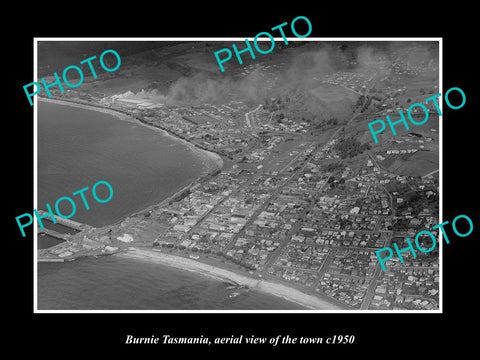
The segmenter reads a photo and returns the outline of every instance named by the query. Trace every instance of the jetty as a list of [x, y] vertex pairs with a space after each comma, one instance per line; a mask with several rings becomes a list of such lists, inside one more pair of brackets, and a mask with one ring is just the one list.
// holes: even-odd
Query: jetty
[[39, 257], [37, 258], [37, 262], [64, 262], [65, 260], [61, 258], [57, 258]]
[[[78, 241], [72, 241], [76, 235], [69, 232], [63, 232], [61, 228], [55, 228], [55, 224], [57, 224], [74, 231], [76, 233], [86, 232], [97, 229], [95, 227], [69, 219], [55, 217], [56, 223], [53, 222], [51, 218], [46, 217], [43, 223], [44, 227], [37, 226], [37, 234], [45, 234], [63, 241], [59, 243], [43, 249], [37, 249], [37, 262], [62, 262], [72, 260], [77, 257], [83, 255], [94, 247], [94, 240], [89, 240], [90, 244], [87, 246], [81, 246]], [[37, 210], [40, 216], [48, 215], [47, 211]]]
[[[92, 226], [74, 221], [74, 220], [62, 218], [60, 217], [55, 217], [55, 219], [57, 223], [74, 229], [80, 231], [95, 229]], [[48, 215], [49, 213], [43, 210], [38, 210], [39, 216]]]

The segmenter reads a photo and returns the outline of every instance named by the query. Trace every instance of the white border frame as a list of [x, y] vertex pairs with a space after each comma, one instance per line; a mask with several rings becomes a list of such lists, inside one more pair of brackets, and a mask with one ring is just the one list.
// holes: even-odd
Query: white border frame
[[[38, 266], [37, 259], [37, 244], [36, 217], [33, 225], [34, 243], [33, 249], [34, 253], [34, 288], [34, 313], [74, 313], [78, 314], [93, 313], [114, 313], [118, 314], [135, 313], [139, 314], [172, 313], [182, 314], [187, 313], [250, 313], [254, 314], [263, 313], [292, 314], [325, 314], [329, 313], [350, 314], [387, 314], [391, 313], [402, 314], [436, 314], [443, 313], [443, 234], [439, 233], [439, 309], [435, 310], [308, 310], [186, 310], [38, 310], [37, 287]], [[39, 41], [160, 41], [243, 41], [248, 40], [253, 42], [254, 37], [211, 37], [197, 38], [191, 37], [153, 38], [139, 37], [126, 38], [104, 37], [74, 37], [70, 38], [60, 37], [46, 37], [42, 38], [34, 38], [33, 62], [34, 66], [34, 81], [38, 80], [37, 65], [37, 47]], [[370, 37], [337, 37], [327, 38], [317, 37], [295, 38], [287, 37], [287, 41], [322, 41], [326, 42], [343, 41], [426, 41], [438, 41], [439, 45], [439, 92], [443, 95], [443, 37]], [[443, 148], [443, 116], [439, 116], [439, 190], [440, 194], [439, 223], [443, 222]], [[34, 182], [33, 186], [34, 200], [34, 209], [37, 209], [37, 153], [38, 109], [36, 99], [33, 106], [34, 112]], [[443, 97], [440, 97], [438, 102], [443, 114]], [[274, 37], [275, 41], [283, 41], [282, 37]], [[266, 37], [257, 39], [263, 41], [270, 41]]]

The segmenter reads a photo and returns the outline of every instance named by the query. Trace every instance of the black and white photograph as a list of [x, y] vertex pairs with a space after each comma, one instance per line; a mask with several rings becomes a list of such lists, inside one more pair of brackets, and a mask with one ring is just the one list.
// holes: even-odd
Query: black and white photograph
[[[37, 227], [37, 310], [333, 310], [439, 311], [440, 274], [438, 235], [416, 234], [439, 223], [440, 194], [439, 115], [440, 39], [362, 40], [276, 39], [273, 43], [266, 38], [250, 40], [244, 48], [275, 49], [275, 53], [255, 55], [232, 49], [231, 43], [215, 39], [174, 41], [37, 40], [37, 96], [37, 208], [41, 217]], [[216, 52], [239, 54], [227, 62], [213, 61]], [[412, 250], [394, 252], [409, 246], [404, 238], [416, 239]]]
[[6, 351], [19, 355], [103, 357], [156, 358], [222, 358], [247, 355], [251, 358], [305, 356], [336, 358], [394, 356], [418, 358], [446, 353], [474, 353], [475, 335], [476, 261], [479, 218], [476, 167], [478, 85], [474, 22], [467, 21], [470, 6], [406, 3], [398, 4], [274, 4], [261, 11], [260, 4], [179, 4], [179, 10], [164, 4], [99, 4], [73, 7], [34, 4], [14, 12], [15, 27], [4, 21], [3, 73], [4, 127], [2, 183], [7, 204], [4, 219], [8, 235], [3, 249], [6, 310]]

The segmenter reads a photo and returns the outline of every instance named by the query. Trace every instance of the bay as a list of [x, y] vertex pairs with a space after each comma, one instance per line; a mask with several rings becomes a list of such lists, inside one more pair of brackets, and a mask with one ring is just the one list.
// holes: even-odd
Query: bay
[[[112, 115], [90, 110], [39, 101], [38, 125], [38, 208], [45, 210], [47, 202], [54, 209], [55, 202], [62, 196], [70, 196], [76, 202], [76, 213], [71, 219], [97, 227], [107, 225], [120, 220], [133, 213], [160, 202], [201, 175], [205, 170], [199, 155], [188, 148], [185, 144], [159, 132], [155, 132], [141, 125], [119, 120]], [[102, 180], [107, 181], [113, 188], [114, 196], [108, 203], [99, 203], [94, 200], [91, 191], [94, 184]], [[59, 205], [60, 211], [67, 216], [73, 210], [68, 201], [62, 201]], [[71, 194], [86, 187], [90, 188], [84, 193], [90, 208], [86, 209], [80, 196]], [[105, 198], [109, 195], [104, 185], [98, 185], [98, 198]]]
[[[104, 226], [120, 220], [131, 214], [161, 201], [203, 174], [206, 170], [199, 155], [184, 144], [168, 136], [139, 125], [117, 119], [111, 115], [91, 110], [44, 102], [39, 102], [38, 123], [38, 208], [46, 210], [45, 204], [49, 203], [53, 209], [57, 199], [63, 196], [71, 196], [77, 204], [76, 214], [71, 219], [94, 226]], [[180, 310], [272, 309], [303, 309], [298, 305], [281, 298], [253, 291], [241, 290], [239, 295], [230, 297], [237, 290], [228, 289], [225, 283], [175, 268], [113, 257], [82, 259], [67, 263], [38, 263], [38, 309], [51, 310]], [[89, 192], [94, 184], [103, 179], [112, 185], [114, 192], [112, 200], [107, 203], [97, 203]], [[89, 190], [85, 193], [91, 210], [85, 210], [80, 197], [70, 194], [88, 186]], [[60, 207], [61, 212], [67, 214], [72, 210], [65, 200]]]

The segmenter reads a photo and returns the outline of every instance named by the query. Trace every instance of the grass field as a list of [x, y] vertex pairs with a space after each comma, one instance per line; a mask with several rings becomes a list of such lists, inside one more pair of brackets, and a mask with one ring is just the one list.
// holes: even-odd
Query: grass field
[[314, 95], [322, 101], [327, 102], [325, 103], [332, 104], [343, 103], [346, 101], [352, 102], [356, 102], [359, 96], [359, 95], [351, 91], [339, 86], [334, 86], [325, 84], [321, 84], [321, 85], [309, 91]]
[[393, 162], [391, 157], [388, 161], [381, 162], [381, 165], [391, 172], [396, 173], [400, 175], [417, 176], [422, 176], [427, 174], [439, 168], [439, 155], [437, 151], [419, 151], [410, 156], [408, 160], [405, 160], [398, 156]]
[[357, 100], [359, 95], [342, 87], [324, 84], [322, 84], [310, 90], [309, 93], [319, 100], [320, 102], [331, 115], [341, 121], [347, 121], [352, 115], [352, 105], [354, 105]]

